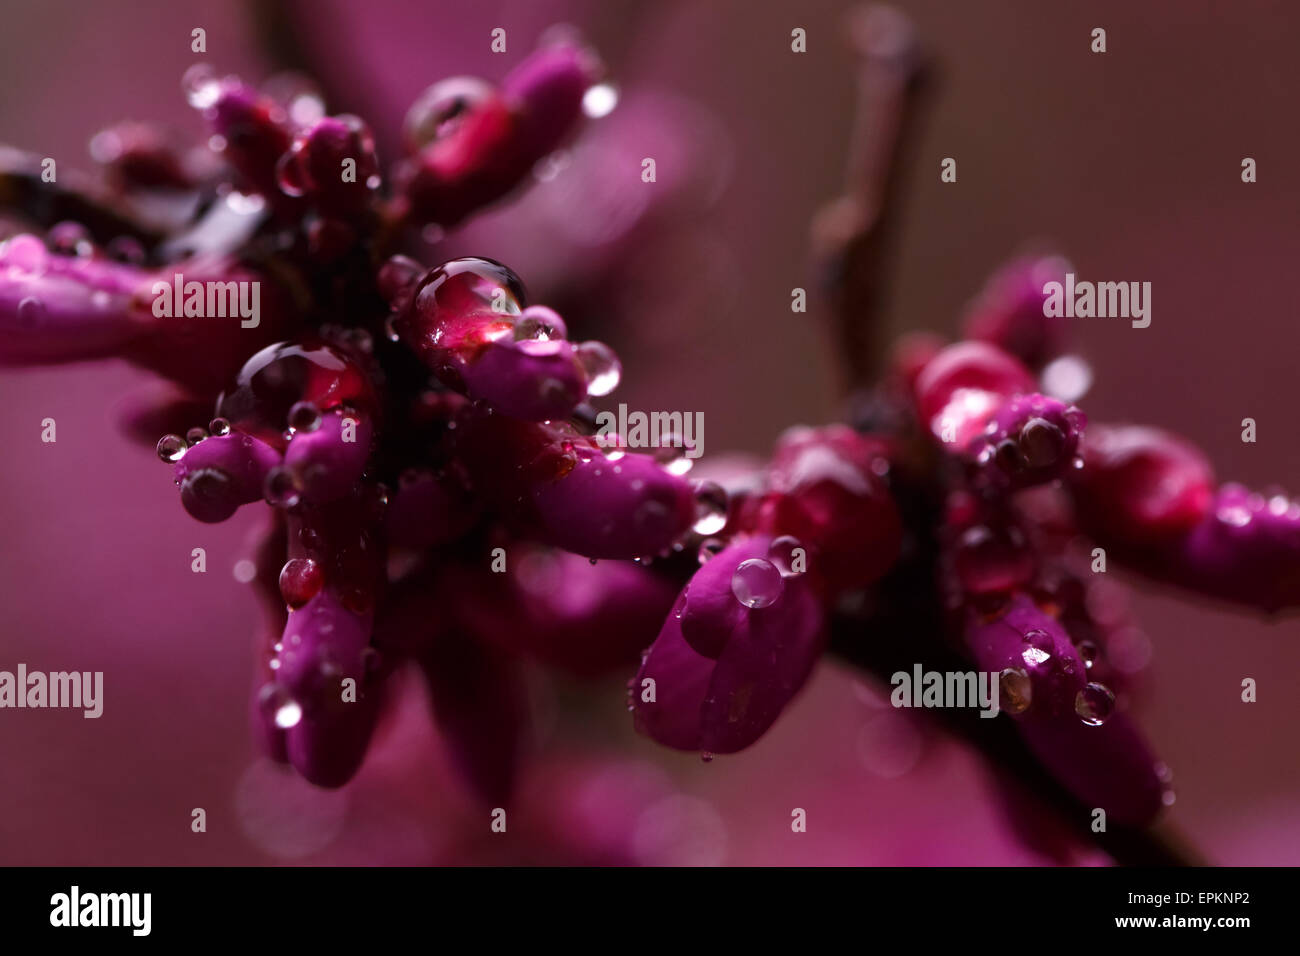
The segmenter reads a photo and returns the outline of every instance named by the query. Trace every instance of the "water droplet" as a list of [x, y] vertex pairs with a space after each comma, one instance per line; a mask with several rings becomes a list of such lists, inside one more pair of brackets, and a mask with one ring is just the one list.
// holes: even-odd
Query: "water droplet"
[[296, 507], [301, 500], [301, 487], [295, 474], [288, 467], [280, 466], [271, 470], [267, 475], [264, 486], [264, 496], [267, 502], [275, 507], [289, 509]]
[[297, 725], [302, 719], [302, 708], [297, 702], [290, 699], [281, 704], [276, 710], [274, 716], [274, 722], [279, 729], [289, 729]]
[[731, 583], [733, 594], [742, 605], [752, 609], [766, 608], [776, 602], [782, 593], [784, 582], [778, 569], [769, 561], [759, 558], [751, 558], [741, 563], [733, 575]]
[[714, 757], [714, 753], [707, 751], [702, 751], [700, 755], [702, 762], [707, 763], [713, 762]]
[[187, 431], [185, 437], [190, 446], [197, 444], [210, 437], [206, 429], [201, 426], [195, 426]]
[[1060, 428], [1045, 418], [1030, 418], [1021, 430], [1018, 440], [1018, 449], [1030, 468], [1047, 468], [1056, 463], [1066, 448], [1066, 437]]
[[45, 320], [47, 316], [47, 311], [43, 302], [35, 297], [28, 296], [22, 299], [17, 305], [17, 316], [19, 324], [23, 329], [30, 330], [38, 328]]
[[566, 326], [560, 316], [552, 310], [541, 306], [531, 306], [523, 311], [516, 319], [513, 329], [513, 339], [517, 342], [526, 341], [545, 342], [565, 339], [567, 332]]
[[1099, 655], [1099, 647], [1095, 642], [1088, 640], [1084, 640], [1077, 647], [1078, 652], [1086, 668], [1091, 669]]
[[222, 418], [218, 417], [211, 420], [208, 426], [208, 430], [211, 435], [219, 437], [228, 435], [231, 429], [229, 422]]
[[706, 563], [720, 552], [726, 548], [726, 542], [718, 538], [708, 538], [700, 543], [697, 554], [699, 564], [702, 565]]
[[318, 563], [309, 558], [293, 558], [286, 562], [279, 575], [279, 586], [282, 597], [290, 609], [300, 609], [319, 592], [324, 580], [324, 575]]
[[221, 92], [221, 85], [211, 66], [206, 63], [197, 63], [186, 70], [182, 78], [182, 89], [190, 106], [197, 109], [206, 109], [216, 104]]
[[795, 556], [795, 549], [804, 549], [798, 538], [788, 535], [775, 538], [768, 548], [768, 558], [784, 577], [796, 576], [805, 570], [806, 554]]
[[301, 161], [301, 149], [295, 148], [282, 155], [276, 165], [276, 182], [281, 192], [288, 196], [296, 198], [302, 196], [306, 193], [308, 185]]
[[1113, 693], [1102, 684], [1093, 682], [1088, 684], [1075, 695], [1075, 712], [1086, 725], [1097, 726], [1102, 724], [1113, 714], [1115, 707], [1115, 698]]
[[48, 241], [50, 249], [57, 254], [84, 258], [93, 255], [94, 247], [89, 231], [80, 223], [65, 221], [52, 226], [48, 234]]
[[1243, 527], [1249, 524], [1251, 520], [1250, 510], [1240, 504], [1222, 505], [1216, 512], [1217, 519], [1223, 523], [1235, 527]]
[[728, 501], [725, 490], [715, 482], [705, 480], [699, 483], [695, 488], [696, 518], [692, 529], [698, 534], [708, 536], [720, 532], [727, 522]]
[[178, 435], [169, 434], [162, 437], [157, 445], [157, 452], [160, 459], [165, 462], [172, 463], [179, 461], [184, 455], [189, 446], [185, 439]]
[[429, 86], [414, 101], [404, 120], [403, 131], [410, 146], [418, 150], [439, 139], [443, 139], [453, 134], [471, 112], [488, 107], [497, 95], [494, 88], [485, 81], [468, 77], [452, 77]]
[[583, 97], [582, 108], [586, 116], [594, 119], [606, 116], [617, 106], [619, 99], [619, 90], [610, 83], [599, 83], [588, 88]]
[[1027, 672], [1020, 668], [1006, 668], [999, 674], [999, 685], [1001, 696], [1001, 708], [1012, 714], [1020, 714], [1028, 709], [1032, 701], [1032, 683]]
[[602, 343], [595, 341], [587, 341], [576, 347], [576, 355], [588, 378], [588, 395], [595, 397], [602, 397], [614, 391], [621, 379], [621, 364], [612, 349]]

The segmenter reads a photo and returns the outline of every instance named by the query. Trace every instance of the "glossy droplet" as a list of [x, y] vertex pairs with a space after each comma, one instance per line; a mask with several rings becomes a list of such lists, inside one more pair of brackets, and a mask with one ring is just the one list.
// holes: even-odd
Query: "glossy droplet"
[[318, 564], [310, 558], [294, 558], [286, 562], [279, 575], [279, 586], [282, 597], [289, 608], [294, 609], [301, 608], [319, 592], [325, 578]]
[[552, 310], [539, 306], [531, 306], [519, 314], [513, 328], [513, 338], [515, 342], [528, 341], [545, 342], [565, 339], [567, 333], [567, 329], [561, 317]]
[[585, 115], [594, 119], [606, 116], [617, 106], [619, 99], [619, 90], [610, 83], [599, 83], [588, 88], [583, 97], [582, 108]]
[[211, 435], [218, 437], [228, 435], [231, 430], [229, 422], [222, 418], [218, 417], [211, 420], [208, 426], [208, 430]]
[[186, 99], [191, 107], [203, 110], [215, 105], [220, 94], [221, 86], [212, 67], [205, 63], [198, 63], [186, 70], [182, 78], [182, 89]]
[[427, 274], [421, 283], [414, 302], [420, 324], [435, 334], [444, 322], [453, 317], [484, 314], [512, 320], [524, 310], [525, 292], [522, 280], [505, 265], [487, 258], [466, 257], [448, 261]]
[[768, 558], [784, 577], [791, 577], [802, 573], [806, 568], [806, 550], [798, 538], [788, 535], [783, 535], [773, 540], [769, 547]]
[[1023, 640], [1026, 645], [1022, 652], [1022, 658], [1027, 666], [1036, 666], [1046, 663], [1052, 656], [1055, 650], [1055, 645], [1054, 641], [1049, 633], [1040, 629], [1032, 629], [1023, 636]]
[[295, 147], [281, 156], [276, 166], [276, 181], [279, 188], [285, 195], [296, 198], [304, 195], [308, 187], [301, 159], [301, 147]]
[[1019, 450], [1025, 461], [1032, 468], [1046, 468], [1056, 463], [1064, 452], [1067, 444], [1065, 433], [1050, 421], [1042, 418], [1032, 418], [1022, 427], [1018, 442]]
[[44, 323], [47, 316], [47, 311], [43, 302], [35, 297], [29, 296], [22, 299], [17, 305], [17, 316], [20, 327], [29, 330], [37, 328]]
[[680, 477], [688, 473], [693, 466], [695, 460], [687, 456], [687, 449], [684, 445], [681, 436], [674, 434], [659, 437], [660, 446], [653, 451], [652, 458], [672, 475]]
[[348, 403], [365, 413], [375, 405], [372, 387], [355, 362], [339, 349], [322, 342], [301, 342], [273, 344], [248, 359], [238, 374], [235, 388], [222, 394], [217, 404], [217, 414], [240, 429], [280, 449], [285, 445], [284, 431], [291, 409], [299, 402], [310, 402], [324, 412]]
[[297, 506], [301, 500], [301, 487], [296, 477], [290, 469], [282, 466], [272, 469], [267, 475], [264, 486], [264, 496], [266, 501], [274, 507], [289, 509]]
[[1096, 682], [1088, 684], [1075, 695], [1075, 712], [1086, 725], [1097, 726], [1102, 724], [1113, 714], [1115, 707], [1115, 696], [1106, 686]]
[[288, 426], [296, 432], [311, 432], [316, 430], [320, 427], [322, 420], [320, 409], [311, 402], [298, 402], [291, 407], [288, 418]]
[[712, 535], [722, 530], [726, 523], [728, 506], [727, 494], [721, 486], [714, 482], [705, 480], [699, 483], [695, 489], [696, 519], [692, 528], [698, 535]]
[[201, 426], [197, 426], [188, 430], [185, 437], [187, 442], [191, 445], [195, 445], [209, 437], [208, 431]]
[[81, 224], [69, 221], [56, 223], [48, 232], [48, 243], [51, 250], [56, 253], [67, 256], [89, 257], [93, 254], [94, 248], [89, 231]]
[[1077, 647], [1078, 652], [1086, 668], [1091, 669], [1099, 655], [1099, 649], [1097, 643], [1087, 640], [1083, 640]]
[[707, 751], [702, 751], [700, 755], [701, 761], [705, 763], [709, 763], [713, 761], [714, 757], [714, 753]]
[[159, 440], [157, 447], [157, 453], [162, 462], [173, 463], [179, 461], [184, 455], [189, 446], [183, 437], [173, 434], [168, 434]]
[[726, 548], [726, 542], [717, 538], [708, 538], [700, 543], [697, 554], [698, 561], [700, 565], [705, 564], [723, 550]]
[[1032, 683], [1027, 672], [1019, 668], [1007, 668], [999, 675], [999, 685], [1001, 696], [1001, 708], [1011, 714], [1020, 714], [1028, 709], [1032, 701]]
[[588, 395], [595, 397], [602, 397], [614, 391], [621, 379], [621, 364], [612, 349], [600, 342], [588, 341], [578, 346], [576, 350], [577, 358], [588, 377]]
[[485, 81], [468, 77], [452, 77], [429, 86], [414, 102], [405, 118], [403, 129], [407, 142], [412, 149], [418, 150], [435, 141], [450, 136], [474, 109], [484, 104], [495, 96], [494, 88]]
[[766, 608], [776, 602], [782, 592], [784, 583], [779, 570], [769, 561], [759, 558], [751, 558], [741, 563], [733, 575], [731, 583], [733, 594], [742, 605], [752, 609]]

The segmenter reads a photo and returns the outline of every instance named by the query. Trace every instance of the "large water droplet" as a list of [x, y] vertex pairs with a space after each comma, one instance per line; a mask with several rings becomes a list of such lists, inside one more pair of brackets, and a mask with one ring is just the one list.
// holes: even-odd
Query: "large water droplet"
[[784, 584], [780, 571], [770, 562], [761, 558], [751, 558], [741, 563], [733, 575], [731, 583], [733, 594], [742, 605], [752, 609], [759, 609], [771, 606], [781, 595]]
[[310, 558], [293, 558], [286, 562], [279, 575], [279, 587], [283, 598], [287, 606], [292, 609], [301, 608], [319, 592], [323, 582], [324, 576], [318, 564]]
[[267, 475], [264, 486], [264, 496], [267, 502], [275, 507], [289, 509], [296, 507], [301, 500], [301, 487], [297, 478], [289, 468], [282, 466], [271, 469]]
[[806, 551], [798, 538], [788, 535], [775, 538], [769, 546], [768, 558], [784, 577], [796, 576], [806, 570]]
[[311, 432], [316, 430], [320, 427], [322, 420], [320, 409], [314, 404], [310, 402], [297, 402], [290, 408], [288, 419], [288, 425], [295, 432]]
[[708, 538], [700, 543], [697, 554], [697, 558], [700, 565], [705, 564], [723, 550], [726, 548], [726, 542], [718, 538]]

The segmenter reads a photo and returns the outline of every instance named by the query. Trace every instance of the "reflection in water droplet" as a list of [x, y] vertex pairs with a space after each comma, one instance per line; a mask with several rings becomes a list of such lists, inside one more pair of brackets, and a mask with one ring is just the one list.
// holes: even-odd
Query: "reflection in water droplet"
[[160, 459], [165, 462], [172, 463], [179, 461], [184, 455], [188, 448], [188, 444], [185, 439], [177, 435], [169, 434], [160, 439], [157, 446], [157, 452]]
[[1088, 684], [1075, 695], [1075, 711], [1084, 723], [1091, 726], [1100, 726], [1113, 714], [1115, 707], [1115, 696], [1105, 685], [1093, 682]]
[[602, 397], [614, 391], [621, 379], [621, 364], [613, 351], [605, 344], [594, 341], [587, 341], [576, 347], [576, 355], [588, 378], [588, 395], [595, 397]]
[[722, 530], [726, 523], [728, 504], [726, 491], [715, 482], [706, 480], [699, 483], [695, 489], [696, 517], [693, 529], [698, 535], [712, 535]]
[[733, 575], [731, 583], [733, 594], [742, 605], [751, 609], [762, 609], [770, 606], [778, 600], [783, 590], [784, 582], [778, 569], [769, 561], [759, 558], [751, 558], [741, 563]]

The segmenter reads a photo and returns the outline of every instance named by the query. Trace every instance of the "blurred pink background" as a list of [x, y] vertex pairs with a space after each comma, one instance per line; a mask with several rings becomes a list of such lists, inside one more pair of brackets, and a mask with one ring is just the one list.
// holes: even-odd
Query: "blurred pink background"
[[[74, 711], [0, 710], [0, 864], [573, 862], [867, 864], [1013, 864], [1043, 862], [1013, 838], [978, 756], [893, 710], [830, 660], [763, 741], [747, 752], [708, 763], [661, 749], [631, 731], [620, 675], [588, 686], [546, 677], [537, 684], [540, 747], [506, 836], [493, 836], [452, 775], [414, 686], [354, 783], [334, 794], [314, 790], [257, 759], [246, 726], [252, 645], [260, 610], [231, 572], [259, 518], [252, 508], [222, 526], [200, 526], [181, 511], [166, 468], [113, 430], [112, 404], [146, 376], [117, 363], [0, 373], [0, 669], [104, 670], [104, 717], [93, 721]], [[1085, 278], [1151, 281], [1154, 321], [1142, 332], [1114, 320], [1083, 321], [1078, 338], [1097, 375], [1084, 407], [1097, 420], [1138, 420], [1177, 429], [1207, 450], [1223, 478], [1300, 492], [1295, 360], [1300, 343], [1291, 268], [1300, 256], [1300, 130], [1294, 122], [1300, 8], [1279, 2], [1047, 5], [1027, 0], [967, 3], [903, 2], [942, 69], [942, 85], [923, 127], [905, 219], [889, 328], [955, 331], [962, 307], [996, 265], [1036, 238], [1056, 241]], [[618, 398], [636, 407], [703, 410], [710, 449], [764, 452], [783, 427], [836, 416], [839, 368], [819, 308], [791, 315], [790, 288], [809, 285], [807, 221], [841, 184], [855, 81], [839, 0], [668, 2], [422, 2], [331, 0], [308, 4], [299, 39], [335, 64], [344, 103], [391, 132], [415, 93], [441, 76], [470, 72], [497, 80], [556, 19], [580, 24], [625, 92], [693, 99], [715, 186], [678, 213], [685, 227], [653, 234], [631, 257], [663, 286], [616, 336], [627, 370]], [[1135, 580], [1133, 606], [1155, 650], [1142, 719], [1179, 792], [1168, 819], [1216, 863], [1300, 863], [1300, 697], [1294, 693], [1300, 628], [1194, 604]], [[178, 88], [194, 26], [206, 28], [209, 62], [254, 80], [267, 76], [246, 4], [165, 0], [113, 3], [0, 1], [0, 141], [86, 168], [89, 136], [118, 118], [159, 119], [198, 133]], [[511, 221], [508, 207], [472, 229], [478, 252], [503, 258], [543, 289], [546, 237], [525, 233], [484, 248]], [[489, 30], [507, 28], [508, 53], [488, 53]], [[1109, 53], [1089, 53], [1092, 27], [1107, 28]], [[940, 184], [939, 161], [957, 158], [958, 184]], [[790, 29], [808, 30], [808, 54], [790, 53]], [[1240, 681], [1259, 681], [1259, 703], [1240, 703]], [[1239, 422], [1257, 419], [1259, 443], [1242, 445]], [[1240, 183], [1244, 156], [1258, 160], [1259, 183]], [[808, 833], [790, 833], [792, 808], [808, 810]], [[190, 572], [191, 548], [207, 549], [208, 573]], [[57, 419], [58, 443], [40, 443], [42, 418]], [[207, 810], [207, 833], [190, 832], [193, 807]], [[656, 155], [652, 142], [624, 144], [637, 155]]]

